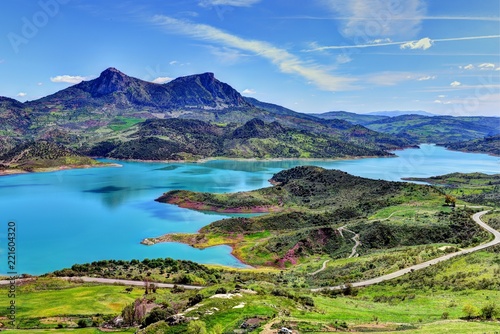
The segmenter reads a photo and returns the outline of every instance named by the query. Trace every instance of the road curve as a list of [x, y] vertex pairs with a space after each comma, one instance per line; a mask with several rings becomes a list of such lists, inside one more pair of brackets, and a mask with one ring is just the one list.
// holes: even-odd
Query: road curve
[[[350, 284], [354, 287], [361, 287], [375, 284], [402, 276], [413, 271], [422, 269], [427, 267], [450, 259], [457, 256], [470, 253], [490, 247], [495, 245], [500, 244], [500, 232], [490, 227], [479, 218], [489, 211], [485, 210], [477, 213], [472, 216], [473, 219], [480, 227], [494, 235], [494, 239], [488, 243], [482, 244], [472, 248], [466, 249], [453, 253], [447, 254], [443, 256], [412, 266], [399, 270], [395, 272], [364, 281], [356, 282]], [[311, 289], [314, 292], [324, 290], [337, 290], [345, 288], [345, 284], [341, 285]]]

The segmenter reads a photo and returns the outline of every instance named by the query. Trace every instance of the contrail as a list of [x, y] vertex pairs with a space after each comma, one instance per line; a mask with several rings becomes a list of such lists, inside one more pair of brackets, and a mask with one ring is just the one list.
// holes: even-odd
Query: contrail
[[[329, 50], [340, 49], [366, 48], [384, 46], [397, 45], [401, 45], [405, 44], [418, 42], [420, 40], [414, 40], [412, 41], [389, 42], [383, 43], [360, 44], [356, 45], [334, 46], [325, 46], [312, 49], [307, 49], [301, 51], [305, 52], [309, 52]], [[488, 35], [486, 36], [459, 37], [455, 38], [435, 39], [429, 39], [430, 43], [437, 42], [459, 41], [462, 40], [474, 40], [485, 39], [500, 38], [500, 35]]]

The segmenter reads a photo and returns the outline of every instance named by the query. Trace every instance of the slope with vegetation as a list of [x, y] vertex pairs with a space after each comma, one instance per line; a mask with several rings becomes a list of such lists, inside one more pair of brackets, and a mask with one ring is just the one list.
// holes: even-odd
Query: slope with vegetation
[[0, 173], [9, 174], [19, 172], [30, 172], [43, 171], [66, 168], [79, 168], [103, 166], [107, 165], [85, 156], [63, 146], [52, 142], [42, 141], [36, 141], [25, 144], [21, 144], [15, 147], [7, 153], [0, 157]]
[[195, 160], [213, 157], [240, 158], [339, 158], [357, 156], [390, 156], [391, 154], [379, 149], [373, 149], [338, 140], [330, 136], [312, 133], [302, 130], [286, 128], [277, 122], [267, 123], [259, 119], [253, 119], [240, 126], [235, 123], [220, 125], [197, 120], [175, 119], [151, 119], [130, 128], [126, 141], [112, 140], [99, 143], [93, 146], [80, 148], [81, 151], [93, 156], [103, 156], [120, 159], [157, 160]]
[[467, 141], [463, 141], [452, 143], [446, 143], [444, 146], [449, 149], [453, 150], [469, 152], [485, 153], [500, 156], [500, 135], [491, 136], [479, 139], [475, 139]]
[[367, 254], [378, 250], [437, 243], [447, 243], [462, 247], [477, 244], [488, 236], [470, 218], [468, 213], [463, 211], [453, 211], [451, 206], [443, 206], [445, 199], [443, 192], [433, 187], [423, 185], [367, 179], [350, 175], [344, 172], [308, 166], [295, 168], [278, 173], [270, 180], [275, 186], [252, 191], [229, 194], [218, 194], [202, 193], [180, 190], [166, 193], [156, 200], [192, 209], [226, 212], [270, 212], [266, 215], [249, 218], [230, 218], [217, 221], [202, 228], [198, 234], [173, 234], [145, 240], [146, 244], [167, 241], [184, 242], [201, 248], [219, 244], [233, 245], [233, 253], [243, 261], [252, 265], [284, 267], [304, 262], [318, 254], [332, 258], [342, 258], [351, 254], [356, 243], [352, 236], [358, 235], [361, 246], [357, 248], [357, 254]]

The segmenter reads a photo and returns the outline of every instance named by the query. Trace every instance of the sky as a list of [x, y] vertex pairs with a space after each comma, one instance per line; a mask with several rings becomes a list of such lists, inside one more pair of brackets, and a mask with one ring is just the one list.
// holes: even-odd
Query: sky
[[114, 67], [131, 76], [162, 84], [177, 77], [212, 71], [218, 79], [227, 83], [244, 95], [306, 113], [316, 113], [339, 110], [361, 113], [394, 110], [410, 111], [423, 110], [436, 114], [500, 116], [500, 0], [301, 0], [146, 0], [142, 1], [82, 0], [1, 0], [0, 5], [0, 95], [23, 101], [38, 99], [82, 81], [95, 78], [108, 67]]

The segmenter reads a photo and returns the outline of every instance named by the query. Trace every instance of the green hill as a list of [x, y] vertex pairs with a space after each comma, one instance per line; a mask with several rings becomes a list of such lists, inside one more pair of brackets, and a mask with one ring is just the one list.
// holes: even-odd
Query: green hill
[[46, 141], [36, 141], [17, 146], [2, 156], [0, 156], [0, 163], [7, 169], [23, 171], [35, 171], [65, 167], [69, 167], [73, 168], [77, 167], [96, 166], [101, 164], [95, 160], [80, 154], [71, 149], [55, 143]]
[[253, 119], [240, 126], [233, 124], [218, 125], [197, 120], [175, 119], [152, 119], [138, 124], [127, 130], [128, 134], [125, 141], [118, 140], [102, 142], [90, 147], [84, 147], [83, 152], [90, 155], [103, 156], [122, 159], [157, 160], [195, 160], [212, 157], [241, 158], [336, 158], [358, 156], [390, 156], [387, 152], [375, 148], [365, 147], [336, 139], [330, 136], [284, 127], [279, 122], [267, 123], [259, 119]]
[[[334, 258], [345, 257], [354, 250], [352, 235], [357, 235], [362, 246], [356, 251], [361, 255], [375, 250], [444, 242], [465, 246], [483, 240], [487, 235], [471, 220], [468, 211], [451, 211], [449, 206], [443, 206], [445, 197], [442, 191], [431, 186], [369, 179], [353, 176], [341, 171], [305, 166], [279, 172], [271, 178], [273, 186], [253, 191], [228, 194], [199, 193], [181, 190], [167, 192], [156, 200], [188, 208], [207, 211], [247, 213], [254, 212], [268, 212], [267, 215], [249, 218], [230, 218], [217, 221], [205, 226], [196, 235], [176, 234], [147, 239], [146, 243], [166, 241], [184, 242], [202, 247], [217, 244], [231, 244], [240, 258], [252, 265], [283, 266], [297, 263], [318, 254]], [[399, 212], [407, 212], [394, 219], [385, 218]], [[376, 218], [383, 212], [384, 218]], [[344, 235], [352, 233], [350, 239]]]
[[449, 149], [467, 152], [486, 153], [496, 155], [500, 155], [500, 135], [496, 135], [479, 139], [475, 139], [467, 141], [463, 141], [443, 144]]

